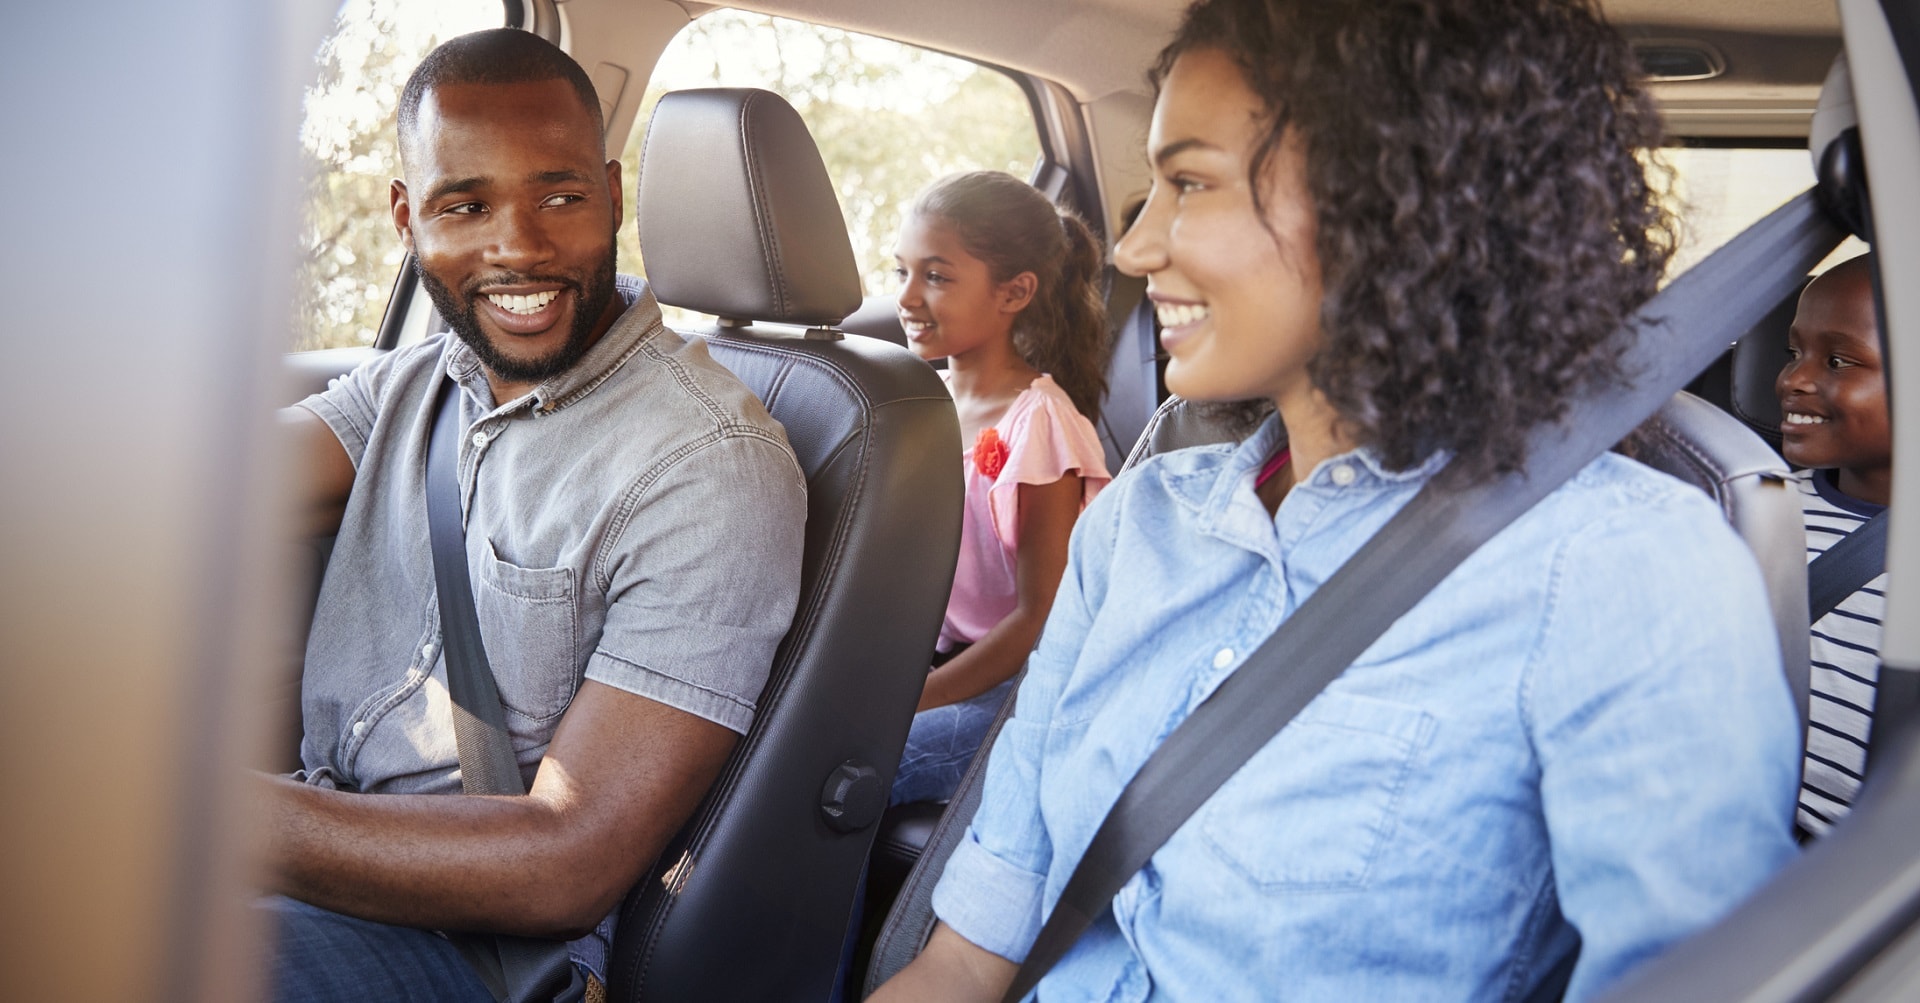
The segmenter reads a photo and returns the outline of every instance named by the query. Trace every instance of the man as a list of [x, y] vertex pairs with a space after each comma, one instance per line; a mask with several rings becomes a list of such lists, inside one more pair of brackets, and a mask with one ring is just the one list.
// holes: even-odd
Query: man
[[[308, 643], [303, 683], [303, 770], [293, 778], [265, 778], [273, 911], [284, 929], [273, 976], [281, 999], [490, 999], [486, 989], [440, 929], [571, 939], [574, 962], [602, 978], [614, 908], [696, 806], [752, 718], [755, 700], [796, 603], [804, 517], [804, 481], [779, 425], [703, 348], [664, 329], [651, 292], [614, 274], [614, 237], [622, 215], [621, 165], [604, 157], [600, 108], [585, 73], [559, 49], [525, 32], [503, 29], [459, 37], [433, 51], [405, 86], [398, 120], [404, 179], [391, 183], [392, 218], [425, 286], [452, 330], [363, 366], [284, 415], [299, 449], [310, 530], [338, 533]], [[483, 637], [528, 797], [462, 796], [424, 500], [425, 458], [439, 384], [451, 376], [461, 397], [459, 476], [466, 509], [466, 556]]]

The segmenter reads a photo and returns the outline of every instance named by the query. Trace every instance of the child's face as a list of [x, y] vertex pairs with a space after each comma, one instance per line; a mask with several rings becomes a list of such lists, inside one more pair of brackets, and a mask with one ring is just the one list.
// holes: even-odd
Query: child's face
[[1820, 276], [1803, 291], [1789, 335], [1788, 361], [1774, 385], [1783, 414], [1782, 452], [1789, 461], [1804, 467], [1839, 470], [1856, 478], [1885, 476], [1891, 465], [1891, 440], [1885, 386], [1871, 294], [1870, 275], [1865, 267], [1842, 265]]
[[912, 350], [923, 359], [945, 358], [964, 354], [996, 339], [1007, 340], [1015, 317], [1031, 298], [1031, 272], [1004, 283], [995, 281], [987, 264], [967, 251], [952, 227], [941, 220], [915, 215], [908, 218], [895, 248], [895, 274], [901, 283], [897, 301], [898, 314]]

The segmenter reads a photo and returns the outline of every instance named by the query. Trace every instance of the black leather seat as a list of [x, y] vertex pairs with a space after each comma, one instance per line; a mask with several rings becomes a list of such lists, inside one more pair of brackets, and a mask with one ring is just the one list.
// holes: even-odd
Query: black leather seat
[[941, 622], [957, 552], [962, 491], [956, 413], [935, 372], [903, 349], [872, 338], [845, 338], [832, 327], [861, 304], [860, 283], [839, 207], [812, 140], [792, 107], [767, 91], [730, 89], [678, 92], [662, 98], [649, 127], [638, 184], [638, 218], [651, 283], [660, 302], [722, 317], [713, 330], [691, 332], [758, 394], [785, 429], [809, 481], [806, 551], [798, 614], [777, 655], [754, 725], [700, 809], [625, 902], [609, 968], [610, 998], [618, 1000], [823, 1000], [834, 984], [860, 878]]

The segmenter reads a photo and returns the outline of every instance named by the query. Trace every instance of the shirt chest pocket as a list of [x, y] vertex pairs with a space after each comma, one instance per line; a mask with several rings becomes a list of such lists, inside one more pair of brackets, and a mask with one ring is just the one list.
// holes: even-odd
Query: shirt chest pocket
[[489, 540], [476, 577], [475, 602], [484, 645], [506, 710], [536, 723], [551, 720], [565, 710], [573, 694], [580, 669], [577, 647], [577, 620], [573, 573], [567, 568], [528, 569], [500, 559]]
[[1432, 736], [1434, 718], [1417, 708], [1366, 697], [1325, 692], [1260, 751], [1211, 798], [1198, 816], [1202, 839], [1216, 859], [1239, 876], [1266, 890], [1337, 890], [1365, 888], [1373, 864], [1398, 823], [1398, 801], [1416, 757]]

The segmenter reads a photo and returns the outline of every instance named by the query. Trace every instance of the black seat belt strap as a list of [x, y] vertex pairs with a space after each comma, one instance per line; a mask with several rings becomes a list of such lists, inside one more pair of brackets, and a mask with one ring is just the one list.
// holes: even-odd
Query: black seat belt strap
[[1807, 192], [1780, 208], [1673, 282], [1634, 315], [1635, 339], [1622, 361], [1630, 383], [1622, 390], [1572, 402], [1564, 420], [1531, 433], [1526, 470], [1458, 490], [1444, 490], [1430, 482], [1308, 599], [1153, 752], [1108, 811], [1003, 1000], [1021, 1001], [1107, 907], [1114, 896], [1212, 794], [1357, 658], [1473, 551], [1627, 434], [1763, 318], [1777, 298], [1760, 293], [1788, 293], [1841, 238]]
[[[426, 499], [442, 638], [463, 794], [476, 795], [524, 795], [526, 791], [508, 733], [495, 679], [485, 653], [467, 562], [458, 465], [459, 443], [464, 431], [460, 413], [462, 392], [451, 378], [441, 380], [427, 456]], [[564, 942], [516, 937], [454, 934], [451, 938], [500, 1003], [525, 1003], [581, 999], [585, 990]]]
[[1848, 597], [1884, 572], [1888, 532], [1888, 515], [1883, 511], [1862, 524], [1808, 564], [1807, 572], [1811, 623], [1817, 623]]

